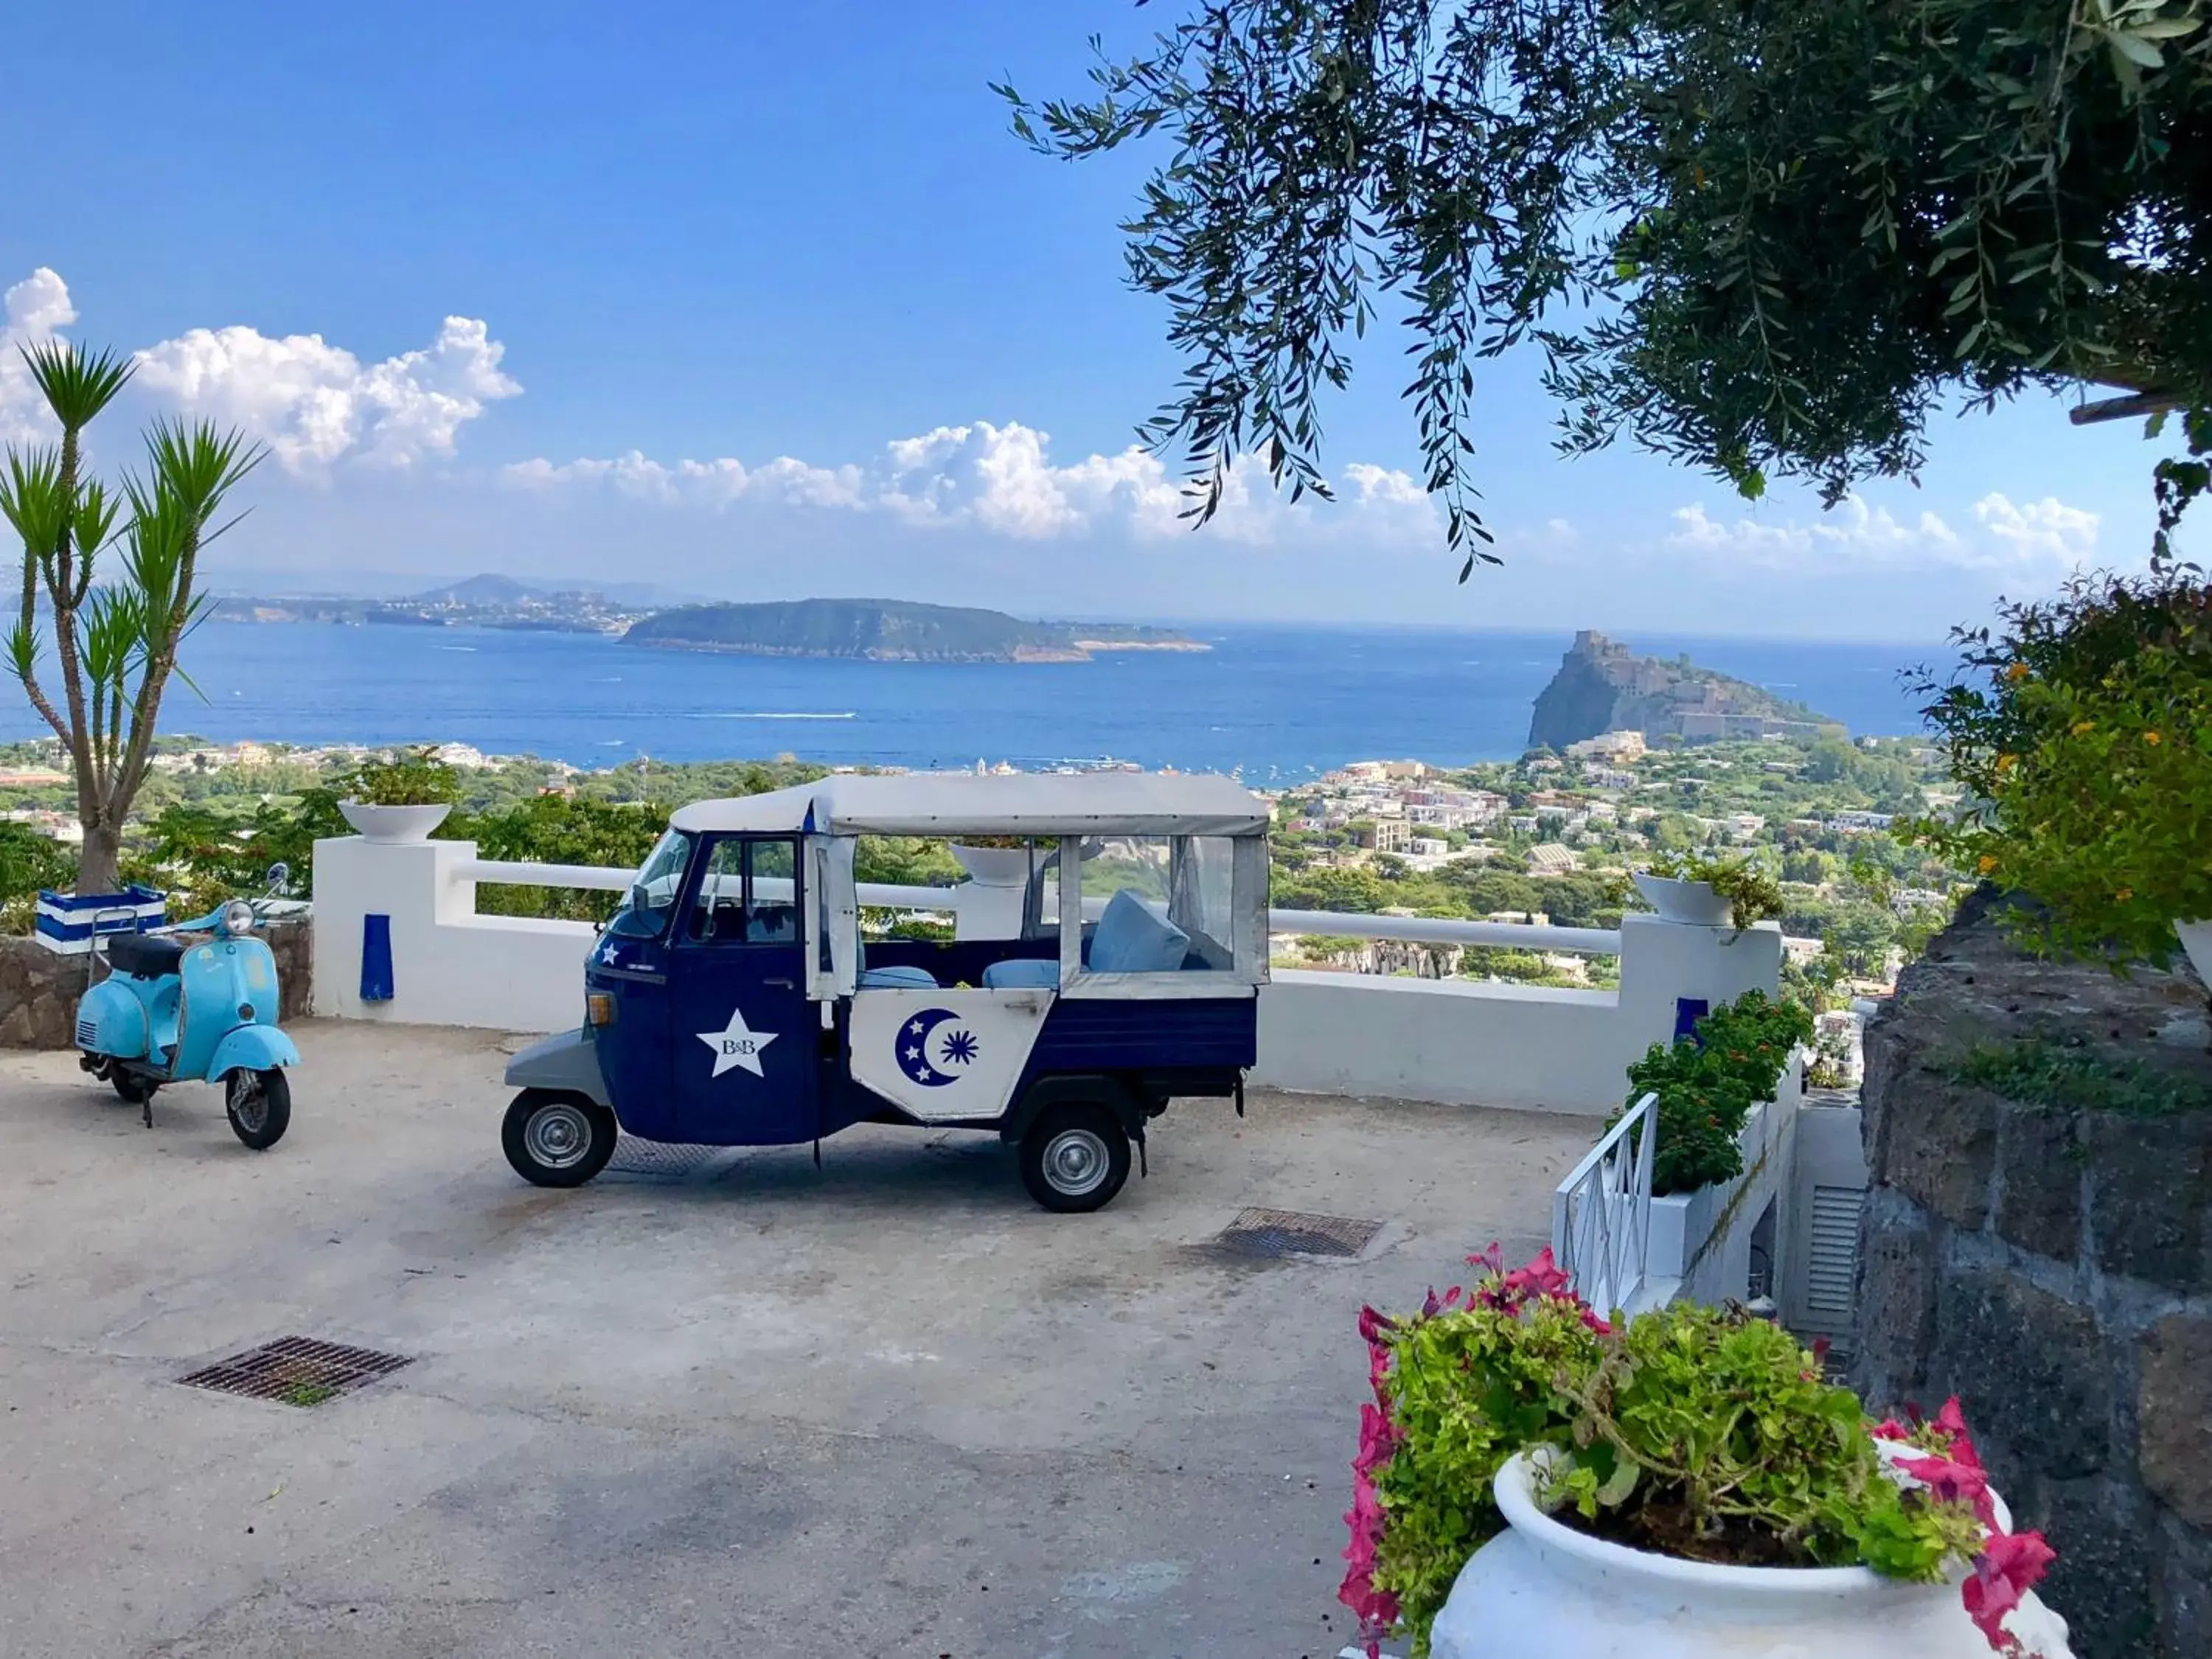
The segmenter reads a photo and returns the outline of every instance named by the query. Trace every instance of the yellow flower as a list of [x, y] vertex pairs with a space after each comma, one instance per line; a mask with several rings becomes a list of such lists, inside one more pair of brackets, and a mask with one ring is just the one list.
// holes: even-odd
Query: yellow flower
[[2154, 730], [2145, 732], [2143, 740], [2147, 744], [2156, 745], [2161, 742], [2160, 733]]
[[2016, 683], [2027, 678], [2030, 672], [2028, 666], [2023, 662], [2015, 661], [2008, 666], [2006, 672], [2006, 677], [2009, 681]]
[[1977, 862], [1978, 873], [1985, 875], [1994, 871], [1997, 864], [1997, 860], [1992, 855], [1985, 854], [1980, 856]]
[[2122, 888], [2116, 890], [2113, 896], [2115, 902], [2125, 902], [2132, 899], [2133, 895], [2131, 888]]
[[2017, 763], [2017, 756], [2008, 753], [2002, 753], [1996, 757], [1996, 769], [1997, 775], [2001, 777]]
[[2072, 734], [2077, 737], [2084, 735], [2094, 730], [2095, 722], [2088, 720], [2083, 720], [2072, 726]]

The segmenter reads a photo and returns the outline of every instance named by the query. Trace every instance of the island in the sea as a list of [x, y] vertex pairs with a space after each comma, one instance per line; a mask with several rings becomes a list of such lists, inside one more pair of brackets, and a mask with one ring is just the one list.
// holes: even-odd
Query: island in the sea
[[1211, 647], [1169, 629], [1132, 625], [1030, 622], [986, 609], [895, 600], [817, 599], [796, 601], [691, 605], [659, 611], [635, 621], [623, 636], [627, 642], [647, 647], [763, 655], [921, 662], [1081, 662], [1101, 652], [1131, 650], [1205, 651]]
[[1671, 660], [1636, 656], [1626, 646], [1591, 630], [1578, 631], [1558, 672], [1535, 701], [1528, 741], [1531, 746], [1557, 749], [1611, 732], [1638, 731], [1648, 738], [1670, 737], [1687, 741], [1817, 736], [1844, 732], [1842, 724], [1756, 685], [1692, 665], [1686, 656]]

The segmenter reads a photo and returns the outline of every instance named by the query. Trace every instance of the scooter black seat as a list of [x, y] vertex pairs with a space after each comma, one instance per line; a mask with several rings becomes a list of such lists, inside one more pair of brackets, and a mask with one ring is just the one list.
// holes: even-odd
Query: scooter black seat
[[114, 970], [141, 978], [156, 977], [175, 972], [185, 946], [175, 939], [128, 933], [112, 937], [106, 943], [106, 955]]

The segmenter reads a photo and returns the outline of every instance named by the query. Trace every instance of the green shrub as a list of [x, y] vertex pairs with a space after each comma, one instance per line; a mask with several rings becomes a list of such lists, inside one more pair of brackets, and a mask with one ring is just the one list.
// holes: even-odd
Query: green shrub
[[2044, 1110], [2065, 1113], [2100, 1112], [2140, 1117], [2154, 1117], [2212, 1109], [2212, 1084], [2148, 1065], [2142, 1060], [2037, 1039], [2014, 1042], [1980, 1044], [1938, 1066], [1952, 1079], [1984, 1088], [2007, 1099]]
[[171, 803], [149, 821], [124, 863], [125, 876], [168, 891], [172, 917], [202, 915], [230, 897], [263, 893], [270, 866], [283, 861], [290, 872], [288, 891], [294, 897], [311, 895], [314, 841], [352, 834], [337, 807], [337, 794], [328, 787], [306, 790], [295, 804], [264, 799], [246, 811], [226, 812], [205, 804]]
[[1737, 1176], [1743, 1168], [1738, 1138], [1751, 1107], [1771, 1097], [1796, 1046], [1811, 1040], [1811, 1015], [1793, 1002], [1771, 1000], [1756, 990], [1705, 1015], [1695, 1024], [1695, 1035], [1651, 1046], [1644, 1058], [1629, 1066], [1629, 1107], [1648, 1092], [1656, 1092], [1657, 1141], [1652, 1190], [1658, 1194], [1686, 1192]]
[[1999, 629], [1957, 630], [1962, 663], [1948, 685], [1923, 678], [1919, 689], [1936, 694], [1924, 712], [1968, 800], [1957, 817], [1917, 821], [1911, 832], [1961, 868], [2039, 903], [2008, 907], [2000, 919], [2032, 946], [2109, 960], [2117, 969], [2135, 958], [2165, 964], [2175, 949], [2172, 922], [2212, 915], [2212, 587], [2195, 567], [2164, 564], [2140, 578], [2076, 578], [2055, 602], [2003, 606]]
[[[480, 857], [489, 860], [571, 864], [635, 870], [666, 829], [669, 813], [663, 808], [543, 793], [498, 811], [450, 816], [440, 831], [442, 837], [475, 841]], [[605, 921], [622, 901], [622, 894], [596, 890], [479, 884], [476, 896], [479, 913]]]
[[36, 896], [41, 890], [65, 890], [73, 881], [76, 861], [70, 849], [28, 824], [0, 820], [0, 933], [21, 934], [33, 930]]

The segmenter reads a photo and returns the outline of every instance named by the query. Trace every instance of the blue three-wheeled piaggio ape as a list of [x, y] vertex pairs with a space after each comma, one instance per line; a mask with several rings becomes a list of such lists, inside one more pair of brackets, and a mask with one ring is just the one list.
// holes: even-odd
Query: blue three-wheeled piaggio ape
[[[620, 1130], [655, 1141], [729, 1146], [812, 1143], [859, 1121], [992, 1131], [1018, 1146], [1024, 1184], [1051, 1211], [1095, 1211], [1121, 1189], [1148, 1124], [1176, 1097], [1236, 1097], [1255, 1057], [1258, 988], [1266, 981], [1267, 805], [1224, 776], [1103, 774], [845, 775], [756, 796], [695, 803], [678, 811], [586, 962], [584, 1024], [515, 1055], [506, 1079], [521, 1090], [505, 1117], [503, 1146], [516, 1170], [541, 1186], [578, 1186], [605, 1167]], [[960, 895], [957, 939], [863, 939], [855, 853], [862, 836], [950, 840], [975, 878]]]

